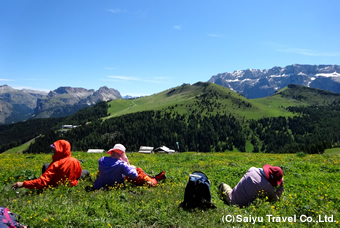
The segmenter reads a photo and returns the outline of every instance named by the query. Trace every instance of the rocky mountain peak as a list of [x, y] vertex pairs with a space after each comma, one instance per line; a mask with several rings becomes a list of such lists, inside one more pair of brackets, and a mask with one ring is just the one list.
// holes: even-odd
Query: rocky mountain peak
[[116, 90], [105, 86], [101, 87], [96, 91], [90, 97], [86, 98], [86, 103], [90, 105], [91, 104], [97, 103], [99, 101], [107, 101], [111, 100], [120, 99], [122, 98], [121, 94], [117, 90]]
[[55, 93], [50, 93], [50, 96], [56, 96], [60, 95], [65, 94], [71, 95], [77, 97], [81, 99], [83, 99], [92, 94], [96, 91], [92, 89], [90, 90], [88, 90], [83, 88], [65, 87], [60, 87], [53, 91]]
[[0, 87], [0, 94], [5, 93], [12, 92], [16, 90], [6, 84], [1, 86]]
[[308, 65], [294, 64], [284, 67], [274, 67], [270, 69], [261, 70], [257, 69], [238, 70], [231, 73], [222, 73], [211, 77], [209, 81], [226, 87], [231, 89], [238, 93], [243, 95], [248, 98], [256, 98], [265, 97], [273, 94], [278, 90], [283, 88], [291, 84], [296, 84], [308, 87], [326, 90], [331, 92], [340, 93], [340, 65]]
[[118, 91], [114, 89], [111, 89], [105, 86], [96, 91], [92, 89], [88, 90], [83, 88], [63, 87], [60, 87], [48, 93], [25, 89], [21, 90], [14, 89], [7, 85], [0, 86], [0, 103], [1, 107], [0, 120], [0, 124], [15, 122], [28, 119], [33, 117], [38, 118], [60, 117], [70, 115], [76, 112], [80, 109], [93, 105], [101, 101], [105, 101], [117, 99], [121, 99], [122, 97]]

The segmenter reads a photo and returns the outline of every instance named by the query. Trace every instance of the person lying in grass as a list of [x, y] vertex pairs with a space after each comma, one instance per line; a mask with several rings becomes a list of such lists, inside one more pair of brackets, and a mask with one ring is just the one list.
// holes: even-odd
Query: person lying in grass
[[219, 186], [219, 193], [225, 203], [229, 204], [235, 204], [242, 208], [242, 207], [246, 207], [252, 202], [253, 202], [260, 193], [264, 193], [271, 201], [275, 201], [279, 199], [284, 190], [284, 184], [283, 173], [280, 167], [272, 166], [267, 164], [260, 168], [251, 167], [247, 172], [241, 179], [237, 185], [233, 189], [228, 185], [222, 182]]
[[107, 157], [101, 157], [98, 162], [99, 163], [98, 174], [97, 178], [94, 183], [93, 189], [98, 189], [102, 188], [113, 187], [124, 183], [125, 178], [131, 182], [136, 185], [142, 185], [157, 186], [158, 182], [166, 177], [164, 171], [155, 177], [149, 176], [140, 168], [130, 165], [129, 161], [125, 153], [126, 149], [123, 144], [115, 144], [115, 146], [107, 152], [111, 156]]
[[80, 163], [77, 159], [71, 156], [71, 146], [69, 142], [65, 140], [59, 140], [50, 145], [53, 148], [54, 154], [52, 157], [52, 163], [43, 165], [42, 174], [38, 179], [33, 180], [29, 180], [22, 182], [17, 182], [12, 185], [13, 190], [14, 189], [23, 187], [31, 189], [41, 189], [45, 188], [49, 186], [56, 186], [63, 183], [68, 182], [72, 186], [76, 186], [81, 175], [89, 175], [88, 171], [82, 170]]

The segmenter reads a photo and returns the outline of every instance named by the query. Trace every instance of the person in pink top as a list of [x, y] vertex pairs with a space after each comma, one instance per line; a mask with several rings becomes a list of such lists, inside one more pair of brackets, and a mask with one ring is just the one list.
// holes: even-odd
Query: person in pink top
[[275, 201], [279, 199], [284, 190], [284, 182], [282, 169], [279, 167], [267, 164], [260, 168], [251, 167], [241, 179], [237, 185], [233, 189], [228, 185], [222, 182], [219, 186], [219, 193], [225, 203], [238, 205], [240, 207], [246, 207], [256, 199], [260, 195], [258, 194], [264, 193], [271, 201]]

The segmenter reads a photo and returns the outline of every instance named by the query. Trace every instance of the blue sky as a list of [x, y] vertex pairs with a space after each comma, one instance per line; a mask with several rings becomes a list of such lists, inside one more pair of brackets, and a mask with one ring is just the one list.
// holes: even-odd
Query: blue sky
[[6, 84], [15, 88], [27, 88], [50, 91], [62, 86], [82, 87], [88, 89], [97, 89], [102, 86], [117, 89], [123, 95], [150, 95], [186, 83], [192, 84], [199, 81], [208, 81], [210, 77], [219, 73], [248, 69], [267, 69], [277, 66], [284, 66], [292, 64], [340, 64], [340, 0], [315, 1], [311, 0], [241, 0], [237, 1], [221, 0], [202, 1], [180, 0], [163, 1], [159, 0], [97, 0], [0, 0], [0, 85]]

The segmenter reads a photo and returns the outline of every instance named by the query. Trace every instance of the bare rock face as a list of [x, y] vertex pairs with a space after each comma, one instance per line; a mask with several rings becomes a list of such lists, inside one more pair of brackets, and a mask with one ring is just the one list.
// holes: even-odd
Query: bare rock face
[[265, 97], [273, 94], [277, 91], [291, 84], [303, 85], [303, 86], [325, 90], [340, 94], [340, 65], [301, 65], [295, 64], [284, 67], [274, 67], [270, 69], [261, 70], [257, 69], [251, 69], [235, 71], [232, 73], [222, 73], [211, 77], [209, 81], [229, 88], [249, 99]]
[[97, 103], [100, 101], [107, 101], [111, 100], [120, 99], [122, 98], [121, 94], [116, 90], [105, 86], [100, 88], [96, 91], [90, 96], [89, 96], [83, 101], [82, 102], [87, 104], [90, 105]]
[[25, 120], [33, 117], [38, 118], [46, 118], [67, 116], [73, 114], [79, 110], [86, 107], [91, 106], [101, 101], [105, 101], [117, 99], [123, 98], [117, 90], [103, 87], [96, 91], [92, 89], [88, 90], [83, 88], [63, 87], [60, 87], [53, 91], [48, 92], [29, 90], [25, 89], [21, 90], [14, 89], [7, 85], [0, 86], [0, 124], [6, 124]]
[[27, 89], [20, 90], [14, 89], [7, 85], [2, 85], [4, 86], [0, 86], [0, 124], [11, 123], [20, 121], [25, 120], [31, 117], [34, 112], [35, 107], [36, 109], [37, 99], [47, 96], [47, 93], [42, 91], [27, 90]]

